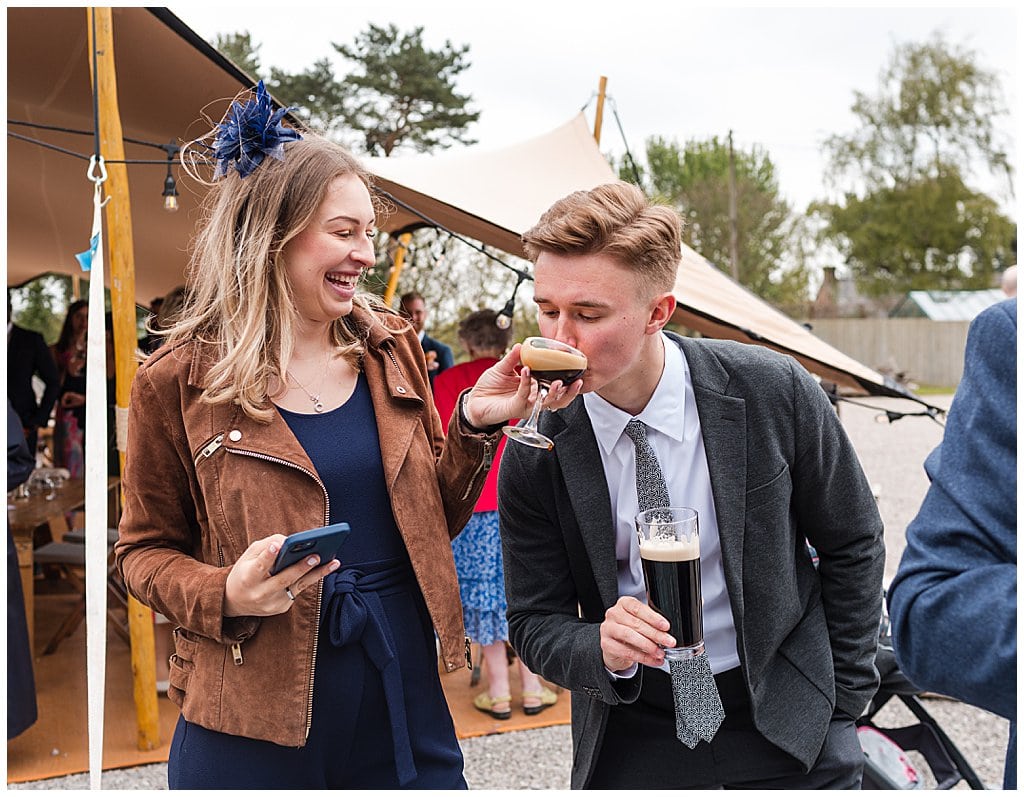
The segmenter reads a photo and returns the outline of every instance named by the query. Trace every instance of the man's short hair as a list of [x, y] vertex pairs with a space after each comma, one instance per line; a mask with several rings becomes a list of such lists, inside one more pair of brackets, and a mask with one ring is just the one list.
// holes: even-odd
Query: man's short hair
[[527, 255], [534, 263], [543, 251], [564, 255], [604, 254], [612, 257], [626, 268], [636, 272], [651, 292], [660, 293], [672, 290], [681, 257], [681, 219], [675, 210], [666, 205], [652, 203], [637, 186], [621, 181], [598, 186], [590, 191], [577, 191], [556, 202], [541, 217], [537, 224], [525, 233], [522, 238]]
[[497, 312], [491, 309], [482, 309], [469, 314], [459, 322], [457, 334], [467, 344], [480, 351], [506, 352], [513, 334], [511, 326], [504, 328], [498, 326], [496, 322], [498, 316]]

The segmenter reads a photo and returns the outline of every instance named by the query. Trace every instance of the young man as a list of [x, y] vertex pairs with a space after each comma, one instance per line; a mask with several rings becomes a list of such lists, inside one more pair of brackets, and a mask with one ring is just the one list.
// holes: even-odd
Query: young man
[[442, 342], [428, 336], [425, 332], [425, 324], [428, 314], [423, 297], [419, 293], [410, 292], [401, 296], [400, 301], [401, 312], [408, 318], [418, 335], [427, 360], [428, 376], [432, 387], [436, 376], [454, 364], [454, 358], [451, 348]]
[[[499, 473], [499, 498], [511, 643], [531, 670], [573, 691], [573, 788], [703, 787], [858, 788], [864, 761], [853, 724], [878, 686], [874, 665], [884, 562], [881, 521], [857, 457], [823, 391], [798, 363], [764, 348], [722, 341], [693, 340], [662, 332], [676, 307], [672, 291], [680, 256], [680, 221], [674, 210], [650, 204], [636, 187], [619, 182], [572, 194], [556, 203], [523, 238], [534, 272], [541, 334], [580, 348], [590, 359], [580, 396], [562, 411], [544, 413], [540, 430], [554, 441], [553, 452], [509, 443]], [[672, 687], [661, 646], [672, 644], [667, 621], [647, 605], [634, 520], [638, 509], [635, 445], [624, 430], [632, 418], [645, 423], [673, 505], [694, 507], [699, 512], [704, 641], [726, 718], [712, 738], [690, 749], [676, 739]], [[817, 548], [821, 565], [815, 571], [806, 542]]]
[[[61, 383], [56, 364], [43, 336], [37, 332], [20, 327], [11, 321], [12, 310], [10, 294], [8, 294], [7, 312], [8, 322], [8, 334], [7, 395], [22, 424], [28, 448], [34, 460], [36, 454], [39, 428], [47, 425], [51, 412], [60, 392]], [[41, 400], [37, 400], [32, 381], [37, 375], [46, 385]]]

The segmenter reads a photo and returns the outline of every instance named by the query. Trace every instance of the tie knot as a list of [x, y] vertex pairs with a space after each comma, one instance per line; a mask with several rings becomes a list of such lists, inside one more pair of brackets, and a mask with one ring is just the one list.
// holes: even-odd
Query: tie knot
[[638, 503], [641, 511], [670, 506], [668, 489], [656, 454], [647, 437], [647, 425], [636, 419], [630, 419], [625, 428], [625, 432], [634, 443], [636, 459], [636, 476]]
[[624, 430], [627, 436], [631, 439], [635, 446], [643, 446], [648, 445], [647, 440], [647, 426], [641, 421], [634, 418], [629, 421]]

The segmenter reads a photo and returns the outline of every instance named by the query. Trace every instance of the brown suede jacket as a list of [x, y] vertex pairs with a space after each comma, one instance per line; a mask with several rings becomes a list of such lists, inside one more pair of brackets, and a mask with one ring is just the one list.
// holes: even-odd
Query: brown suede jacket
[[[176, 626], [168, 694], [189, 721], [210, 729], [289, 746], [304, 746], [310, 725], [322, 588], [303, 590], [288, 612], [270, 617], [223, 617], [225, 583], [230, 567], [252, 542], [275, 533], [289, 534], [328, 523], [328, 494], [308, 456], [279, 414], [268, 424], [252, 420], [234, 404], [211, 405], [200, 400], [209, 363], [200, 344], [186, 343], [160, 350], [139, 369], [132, 388], [124, 484], [125, 504], [116, 551], [117, 565], [131, 593], [145, 605], [167, 616]], [[394, 316], [354, 309], [350, 319], [366, 336], [363, 363], [376, 415], [384, 471], [394, 514], [439, 639], [443, 661], [448, 672], [466, 664], [468, 650], [450, 541], [468, 521], [486, 476], [498, 435], [472, 434], [454, 415], [446, 438], [432, 399], [422, 350], [415, 333]]]

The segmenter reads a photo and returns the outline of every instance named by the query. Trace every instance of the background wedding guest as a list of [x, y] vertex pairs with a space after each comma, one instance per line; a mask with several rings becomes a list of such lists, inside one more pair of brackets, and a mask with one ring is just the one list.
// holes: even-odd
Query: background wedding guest
[[1017, 265], [1012, 265], [1007, 268], [1001, 276], [1000, 287], [1007, 297], [1015, 298], [1017, 293]]
[[[506, 647], [508, 636], [507, 609], [497, 507], [497, 478], [500, 460], [505, 444], [504, 438], [499, 444], [484, 487], [465, 529], [452, 543], [459, 582], [464, 621], [468, 637], [481, 645], [488, 689], [475, 696], [473, 703], [476, 708], [499, 720], [510, 719], [512, 709], [509, 665]], [[473, 386], [484, 371], [497, 364], [507, 351], [512, 335], [512, 328], [501, 329], [496, 325], [497, 313], [489, 308], [468, 314], [458, 325], [459, 343], [470, 359], [439, 374], [434, 383], [435, 400], [442, 421], [447, 422], [455, 414], [460, 393]], [[519, 671], [521, 682], [521, 706], [525, 714], [534, 715], [555, 704], [557, 697], [519, 658]]]
[[[8, 292], [7, 306], [8, 324], [7, 351], [7, 396], [20, 420], [29, 451], [35, 457], [37, 450], [39, 428], [46, 426], [60, 390], [60, 376], [51, 352], [40, 333], [23, 328], [13, 323], [11, 299]], [[44, 384], [43, 396], [38, 400], [33, 385], [33, 377], [38, 377]]]
[[166, 333], [173, 325], [184, 304], [186, 287], [182, 285], [175, 288], [155, 303], [156, 307], [147, 324], [147, 334], [140, 342], [140, 349], [147, 354], [151, 354], [156, 351], [165, 339]]
[[54, 442], [54, 465], [68, 469], [72, 479], [84, 475], [84, 448], [86, 385], [86, 355], [88, 315], [88, 301], [78, 299], [69, 306], [58, 339], [52, 348], [60, 379], [59, 396], [55, 413]]
[[1017, 643], [1017, 399], [1016, 386], [1017, 300], [1012, 298], [984, 310], [971, 324], [965, 351], [963, 376], [950, 409], [941, 444], [926, 458], [925, 469], [932, 482], [917, 515], [906, 530], [906, 546], [888, 596], [894, 651], [902, 671], [917, 687], [954, 697], [1011, 720], [1003, 788], [1016, 789]]
[[440, 341], [428, 336], [425, 332], [425, 325], [429, 313], [424, 298], [418, 292], [408, 292], [400, 297], [400, 305], [401, 311], [411, 322], [419, 338], [427, 360], [427, 367], [431, 385], [433, 385], [436, 376], [454, 364], [454, 358], [450, 347]]
[[[37, 710], [33, 669], [21, 577], [16, 548], [11, 530], [8, 525], [7, 541], [7, 739], [12, 739], [34, 724], [37, 718]], [[9, 399], [7, 409], [7, 492], [14, 490], [28, 479], [35, 466], [35, 460], [28, 448], [22, 430], [21, 422]]]

